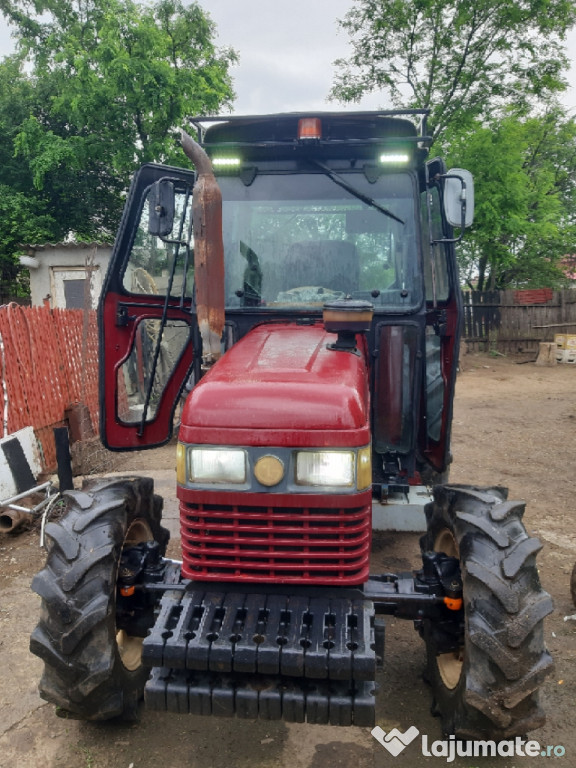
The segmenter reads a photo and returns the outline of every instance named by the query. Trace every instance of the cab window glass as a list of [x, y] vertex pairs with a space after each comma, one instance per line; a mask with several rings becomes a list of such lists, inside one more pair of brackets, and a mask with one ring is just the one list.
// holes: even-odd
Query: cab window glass
[[[440, 195], [437, 187], [433, 187], [422, 193], [421, 198], [422, 245], [423, 251], [425, 292], [427, 301], [432, 301], [435, 293], [436, 301], [446, 301], [449, 297], [449, 287], [446, 245], [438, 242], [431, 244], [435, 240], [440, 240], [444, 237]], [[430, 209], [428, 210], [427, 202], [429, 202]]]
[[371, 300], [376, 309], [411, 309], [420, 305], [422, 293], [415, 234], [414, 178], [408, 173], [383, 175], [373, 184], [361, 173], [348, 174], [347, 182], [365, 196], [375, 201], [377, 206], [367, 204], [322, 174], [316, 174], [258, 175], [250, 186], [245, 186], [238, 177], [220, 177], [219, 182], [223, 195], [223, 233], [226, 267], [226, 301], [228, 307], [260, 307], [285, 309], [307, 307], [320, 309], [327, 300], [349, 296]]
[[193, 262], [192, 249], [191, 196], [184, 190], [175, 190], [175, 213], [172, 231], [162, 237], [149, 234], [149, 198], [152, 194], [151, 188], [144, 201], [137, 230], [123, 278], [123, 287], [127, 292], [135, 294], [153, 294], [191, 297], [193, 289]]

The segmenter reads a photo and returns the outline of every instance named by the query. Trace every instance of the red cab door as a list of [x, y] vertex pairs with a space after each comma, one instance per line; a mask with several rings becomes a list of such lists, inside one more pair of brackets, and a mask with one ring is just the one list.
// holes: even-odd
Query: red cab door
[[131, 187], [114, 247], [99, 306], [100, 374], [100, 418], [101, 438], [105, 446], [113, 450], [126, 450], [156, 447], [168, 441], [172, 435], [176, 412], [183, 390], [192, 377], [196, 320], [193, 302], [192, 190], [194, 181], [193, 172], [156, 165], [144, 165], [136, 175]]
[[450, 441], [460, 338], [461, 300], [452, 230], [448, 226], [443, 211], [443, 174], [447, 173], [443, 161], [434, 158], [428, 165], [428, 177], [431, 181], [422, 195], [423, 252], [426, 299], [426, 311], [423, 412], [425, 416], [420, 432], [420, 452], [425, 461], [433, 471], [441, 475], [446, 472], [451, 461]]

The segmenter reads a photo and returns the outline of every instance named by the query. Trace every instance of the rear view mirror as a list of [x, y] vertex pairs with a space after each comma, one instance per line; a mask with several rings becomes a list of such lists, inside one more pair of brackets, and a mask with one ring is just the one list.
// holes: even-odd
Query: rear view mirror
[[149, 234], [154, 236], [165, 237], [171, 234], [173, 228], [175, 211], [175, 197], [174, 186], [171, 181], [161, 179], [155, 182], [150, 189], [149, 198], [149, 211], [148, 230]]
[[466, 170], [456, 168], [448, 171], [444, 176], [445, 181], [444, 192], [444, 207], [446, 218], [450, 225], [464, 229], [468, 227], [472, 224], [474, 215], [474, 186], [472, 174]]

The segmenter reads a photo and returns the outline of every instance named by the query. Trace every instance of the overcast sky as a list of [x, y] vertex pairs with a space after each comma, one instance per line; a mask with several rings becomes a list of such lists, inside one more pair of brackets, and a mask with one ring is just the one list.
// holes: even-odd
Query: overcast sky
[[[342, 108], [325, 100], [332, 86], [335, 60], [350, 53], [347, 33], [337, 25], [337, 19], [342, 19], [353, 4], [352, 0], [285, 0], [279, 3], [268, 0], [205, 0], [202, 4], [217, 24], [220, 43], [230, 45], [240, 53], [240, 63], [233, 70], [237, 100], [234, 112], [245, 114], [285, 111], [300, 111]], [[369, 96], [360, 106], [364, 108], [376, 108], [386, 106], [377, 96]]]
[[[240, 62], [232, 71], [237, 99], [233, 109], [236, 114], [252, 114], [310, 110], [341, 109], [341, 105], [328, 103], [326, 99], [333, 82], [334, 60], [351, 54], [346, 33], [338, 27], [337, 19], [342, 19], [353, 4], [352, 0], [286, 0], [277, 2], [273, 0], [200, 0], [201, 6], [209, 12], [218, 28], [219, 44], [234, 47], [240, 55]], [[569, 74], [571, 89], [563, 98], [564, 104], [576, 113], [576, 32], [572, 32], [568, 42], [568, 53], [574, 65]], [[358, 105], [351, 105], [347, 108], [373, 109], [390, 107], [381, 95], [373, 94]], [[12, 47], [9, 30], [0, 22], [0, 56], [9, 53]]]

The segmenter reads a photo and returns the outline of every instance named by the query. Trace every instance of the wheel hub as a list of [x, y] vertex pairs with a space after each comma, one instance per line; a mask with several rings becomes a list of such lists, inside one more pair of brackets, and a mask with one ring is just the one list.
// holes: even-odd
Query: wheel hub
[[[464, 660], [464, 647], [462, 646], [456, 650], [445, 653], [438, 654], [437, 659], [438, 669], [443, 682], [446, 687], [451, 690], [456, 688], [461, 678]], [[441, 531], [437, 536], [434, 543], [434, 551], [443, 553], [451, 557], [459, 558], [459, 548], [453, 532], [446, 528]]]

